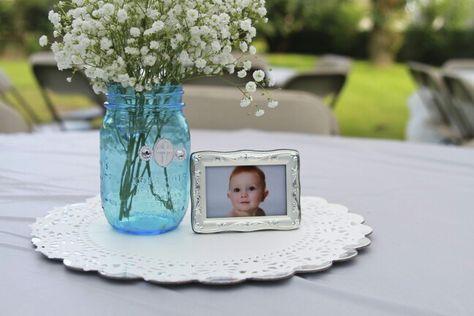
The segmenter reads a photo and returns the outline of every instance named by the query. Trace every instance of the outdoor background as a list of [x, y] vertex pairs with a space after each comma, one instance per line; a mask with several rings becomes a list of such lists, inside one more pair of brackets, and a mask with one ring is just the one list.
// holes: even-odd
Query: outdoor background
[[[301, 72], [311, 70], [317, 62], [318, 56], [325, 54], [338, 54], [354, 58], [354, 63], [345, 87], [335, 108], [335, 112], [341, 127], [341, 132], [343, 136], [404, 139], [404, 131], [408, 118], [407, 99], [416, 89], [405, 65], [406, 61], [418, 61], [438, 66], [450, 58], [474, 58], [474, 0], [267, 0], [269, 23], [259, 29], [258, 47], [260, 53], [264, 53], [267, 60], [273, 66], [293, 68]], [[43, 34], [50, 34], [51, 30], [47, 15], [55, 1], [49, 0], [0, 0], [0, 68], [6, 72], [23, 95], [38, 108], [45, 108], [32, 75], [28, 60], [30, 54], [39, 50], [38, 37]], [[46, 122], [51, 119], [45, 109], [41, 118]], [[69, 100], [75, 105], [81, 105], [81, 100]]]

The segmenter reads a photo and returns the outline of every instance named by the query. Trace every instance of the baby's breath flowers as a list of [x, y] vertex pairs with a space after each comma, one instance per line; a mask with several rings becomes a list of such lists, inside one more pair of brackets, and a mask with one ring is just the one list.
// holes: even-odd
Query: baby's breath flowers
[[248, 93], [252, 93], [256, 92], [257, 88], [257, 86], [255, 82], [251, 81], [250, 81], [246, 84], [245, 88]]
[[48, 44], [48, 39], [46, 35], [42, 35], [39, 39], [39, 42], [40, 46], [44, 47], [45, 46]]
[[253, 77], [256, 82], [262, 82], [265, 77], [265, 73], [261, 70], [257, 70], [253, 73]]
[[268, 104], [267, 104], [269, 108], [274, 108], [278, 106], [278, 101], [273, 100], [269, 100]]
[[[251, 44], [256, 35], [255, 23], [267, 22], [265, 4], [265, 0], [72, 0], [59, 2], [47, 16], [54, 27], [51, 48], [58, 63], [58, 69], [74, 69], [83, 71], [90, 80], [96, 93], [106, 92], [108, 84], [118, 83], [125, 87], [132, 87], [138, 92], [152, 89], [154, 85], [181, 84], [187, 79], [200, 76], [218, 75], [227, 72], [245, 78], [252, 67], [251, 61], [234, 57], [232, 53], [232, 49], [238, 49], [243, 53], [256, 54], [256, 48]], [[262, 114], [262, 105], [253, 104], [252, 94], [259, 88], [267, 87], [269, 83], [263, 71], [254, 71], [253, 76], [254, 81], [249, 82], [242, 91], [244, 95], [240, 105], [253, 106], [256, 117]], [[48, 45], [48, 38], [44, 35], [38, 40], [41, 46]], [[276, 106], [277, 102], [269, 99], [268, 105]]]

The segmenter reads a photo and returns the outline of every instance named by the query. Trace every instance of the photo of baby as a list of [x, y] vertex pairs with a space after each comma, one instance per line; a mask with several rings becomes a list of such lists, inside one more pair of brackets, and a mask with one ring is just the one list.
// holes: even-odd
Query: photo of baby
[[252, 165], [241, 165], [237, 166], [211, 167], [206, 167], [206, 189], [207, 218], [248, 217], [286, 215], [286, 167], [283, 165], [264, 165], [260, 166]]
[[262, 203], [270, 192], [266, 188], [265, 175], [262, 170], [255, 166], [237, 166], [232, 172], [229, 179], [229, 188], [227, 196], [231, 201], [232, 205], [232, 209], [229, 213], [229, 216], [233, 217], [250, 216], [264, 216], [266, 215], [263, 209], [258, 206]]

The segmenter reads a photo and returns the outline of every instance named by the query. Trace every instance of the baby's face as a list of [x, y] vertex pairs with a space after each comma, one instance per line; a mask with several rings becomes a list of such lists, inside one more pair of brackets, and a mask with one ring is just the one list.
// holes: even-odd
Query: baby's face
[[258, 209], [259, 205], [264, 199], [267, 193], [264, 189], [258, 175], [253, 172], [242, 172], [232, 177], [229, 184], [229, 190], [227, 195], [231, 202], [234, 210], [242, 212], [250, 213]]

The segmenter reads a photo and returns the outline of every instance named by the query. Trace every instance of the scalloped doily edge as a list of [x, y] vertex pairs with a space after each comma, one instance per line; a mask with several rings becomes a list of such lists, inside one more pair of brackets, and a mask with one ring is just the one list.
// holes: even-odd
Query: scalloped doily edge
[[331, 268], [335, 263], [348, 261], [357, 256], [360, 250], [370, 246], [371, 240], [367, 237], [373, 233], [373, 228], [365, 224], [365, 220], [361, 215], [350, 212], [347, 207], [336, 203], [330, 203], [324, 198], [309, 196], [302, 197], [302, 199], [317, 199], [328, 205], [340, 207], [354, 219], [354, 223], [358, 225], [364, 237], [359, 240], [357, 244], [344, 246], [347, 251], [338, 258], [332, 260], [316, 266], [309, 264], [293, 268], [292, 271], [278, 275], [264, 276], [244, 278], [212, 277], [208, 279], [193, 279], [166, 281], [167, 280], [150, 279], [145, 277], [124, 272], [115, 275], [104, 270], [96, 269], [87, 269], [73, 265], [68, 258], [58, 255], [49, 254], [41, 249], [42, 240], [35, 235], [41, 221], [56, 212], [62, 211], [66, 207], [72, 207], [81, 205], [96, 201], [100, 196], [96, 196], [87, 199], [82, 203], [77, 203], [71, 204], [61, 207], [56, 207], [49, 211], [46, 216], [37, 218], [35, 223], [29, 225], [31, 229], [31, 240], [36, 252], [40, 253], [51, 260], [61, 261], [64, 266], [71, 270], [85, 272], [96, 272], [101, 276], [109, 279], [120, 280], [142, 280], [150, 283], [159, 284], [174, 284], [178, 285], [182, 284], [197, 283], [209, 285], [230, 285], [239, 284], [248, 281], [275, 281], [287, 279], [299, 274], [322, 272]]

